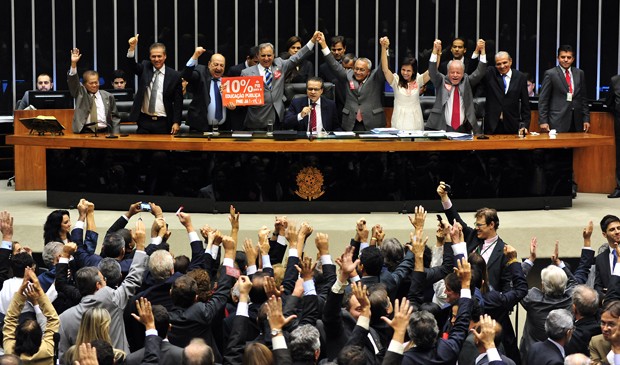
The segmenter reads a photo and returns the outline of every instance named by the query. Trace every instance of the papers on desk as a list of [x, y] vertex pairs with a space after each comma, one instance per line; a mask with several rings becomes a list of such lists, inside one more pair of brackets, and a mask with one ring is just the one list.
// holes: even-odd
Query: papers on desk
[[360, 134], [357, 136], [361, 139], [393, 139], [398, 138], [397, 135], [389, 134], [379, 134], [367, 133], [365, 134]]
[[453, 140], [473, 140], [473, 136], [472, 134], [453, 132], [446, 132], [445, 134], [448, 139]]
[[334, 131], [333, 134], [337, 137], [355, 137], [356, 135], [354, 132], [350, 131]]
[[232, 134], [232, 138], [252, 138], [252, 132], [248, 131], [234, 131]]
[[380, 134], [397, 135], [399, 132], [399, 130], [395, 128], [375, 128], [370, 131], [373, 134]]

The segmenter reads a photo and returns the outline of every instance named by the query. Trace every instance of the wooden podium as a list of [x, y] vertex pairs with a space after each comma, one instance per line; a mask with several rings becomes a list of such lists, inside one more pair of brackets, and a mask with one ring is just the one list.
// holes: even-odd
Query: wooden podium
[[[46, 151], [48, 147], [32, 145], [14, 145], [14, 152], [15, 174], [15, 186], [16, 190], [45, 190], [47, 185], [46, 176]], [[42, 110], [14, 110], [14, 135], [21, 135], [26, 134], [29, 132], [19, 120], [21, 118], [32, 118], [40, 115], [53, 116], [65, 127], [65, 134], [73, 134], [72, 129], [73, 109], [46, 109]]]

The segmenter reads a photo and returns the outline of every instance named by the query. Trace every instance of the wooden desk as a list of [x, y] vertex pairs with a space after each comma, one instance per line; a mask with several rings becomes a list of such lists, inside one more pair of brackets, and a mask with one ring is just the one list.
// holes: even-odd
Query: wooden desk
[[43, 115], [55, 115], [68, 130], [64, 136], [47, 136], [29, 135], [20, 122], [16, 123], [15, 135], [7, 136], [7, 143], [15, 145], [16, 190], [46, 190], [45, 150], [49, 148], [87, 148], [110, 149], [161, 150], [174, 150], [236, 152], [375, 152], [477, 150], [543, 149], [574, 148], [574, 172], [581, 192], [590, 192], [603, 193], [611, 191], [615, 185], [615, 156], [613, 132], [613, 121], [609, 113], [592, 113], [592, 133], [559, 134], [556, 139], [550, 139], [548, 135], [530, 136], [521, 139], [512, 135], [495, 135], [486, 140], [462, 141], [452, 141], [444, 140], [411, 142], [390, 140], [328, 139], [281, 141], [266, 139], [243, 140], [227, 138], [177, 138], [167, 135], [132, 135], [115, 139], [106, 139], [104, 135], [95, 138], [91, 135], [77, 135], [72, 133], [70, 127], [73, 110], [58, 110], [56, 111], [15, 111], [15, 118]]

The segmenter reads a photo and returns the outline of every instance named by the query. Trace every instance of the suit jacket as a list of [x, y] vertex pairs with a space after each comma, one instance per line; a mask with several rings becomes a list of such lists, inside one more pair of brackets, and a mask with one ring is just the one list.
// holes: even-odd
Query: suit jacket
[[539, 124], [549, 124], [550, 129], [555, 129], [559, 132], [568, 132], [572, 125], [577, 133], [583, 130], [583, 124], [590, 121], [584, 72], [577, 68], [571, 67], [574, 88], [572, 96], [572, 101], [567, 101], [567, 94], [569, 90], [564, 71], [559, 65], [546, 71], [543, 80], [539, 96]]
[[[499, 123], [503, 123], [506, 131], [510, 134], [517, 134], [521, 121], [529, 130], [530, 118], [530, 113], [529, 100], [527, 88], [527, 81], [525, 75], [518, 70], [512, 69], [512, 74], [507, 93], [504, 92], [504, 85], [502, 77], [495, 67], [488, 67], [484, 81], [486, 88], [485, 116], [484, 125], [484, 132], [493, 135]], [[500, 115], [504, 117], [500, 122]]]
[[[285, 111], [284, 103], [286, 99], [284, 92], [285, 76], [288, 71], [293, 68], [305, 58], [311, 51], [306, 44], [298, 53], [285, 60], [278, 58], [274, 59], [271, 69], [273, 77], [270, 90], [265, 87], [264, 94], [264, 105], [248, 107], [244, 125], [247, 130], [266, 129], [268, 120], [276, 121], [276, 118], [283, 123]], [[262, 67], [260, 63], [245, 69], [241, 73], [242, 76], [260, 76], [259, 67]]]
[[16, 110], [23, 110], [30, 105], [29, 100], [29, 91], [26, 91], [22, 99], [19, 101], [18, 102], [16, 106]]
[[610, 249], [606, 248], [603, 252], [596, 256], [595, 261], [595, 280], [594, 289], [599, 293], [599, 297], [603, 298], [607, 292], [610, 286], [611, 274], [610, 260], [609, 262]]
[[192, 93], [193, 97], [189, 106], [186, 123], [191, 128], [200, 131], [205, 132], [210, 130], [210, 126], [207, 117], [207, 111], [211, 101], [210, 94], [212, 87], [212, 76], [208, 68], [203, 65], [197, 65], [195, 66], [185, 66], [182, 72], [182, 78], [189, 82], [188, 87]]
[[[437, 62], [429, 62], [429, 72], [431, 80], [435, 88], [436, 98], [427, 121], [426, 128], [436, 130], [453, 130], [451, 126], [446, 122], [445, 113], [445, 106], [449, 99], [450, 93], [444, 85], [450, 84], [448, 77], [437, 71]], [[477, 68], [471, 75], [465, 74], [459, 85], [459, 94], [462, 99], [464, 107], [465, 116], [463, 124], [468, 122], [475, 133], [481, 132], [481, 128], [477, 125], [477, 120], [473, 102], [473, 95], [472, 88], [480, 83], [485, 75], [487, 64], [483, 62], [478, 62]]]
[[607, 360], [607, 355], [611, 350], [611, 345], [609, 341], [605, 340], [602, 333], [591, 338], [589, 345], [589, 349], [590, 357], [592, 361], [592, 365], [609, 365], [609, 362]]
[[[73, 75], [68, 74], [67, 80], [70, 93], [75, 99], [75, 107], [72, 125], [73, 132], [78, 134], [82, 132], [86, 123], [90, 122], [89, 117], [92, 105], [92, 99], [85, 87], [81, 84], [77, 73]], [[114, 96], [103, 90], [99, 90], [104, 105], [106, 117], [106, 122], [112, 126], [112, 133], [120, 133], [120, 118], [116, 106]], [[96, 128], [98, 126], [92, 126]]]
[[468, 335], [468, 331], [471, 315], [472, 299], [461, 297], [458, 302], [458, 311], [454, 326], [450, 332], [448, 339], [439, 338], [432, 349], [422, 349], [417, 347], [413, 347], [404, 354], [404, 358], [402, 364], [410, 365], [417, 364], [454, 364], [457, 360], [463, 343]]
[[[159, 348], [159, 353], [158, 362], [155, 362], [161, 365], [177, 365], [181, 364], [182, 360], [183, 348], [178, 347], [171, 344], [167, 341], [161, 341]], [[141, 349], [126, 356], [126, 365], [139, 365], [142, 363], [143, 359], [146, 360], [145, 355], [145, 351], [146, 347]], [[148, 340], [150, 336], [147, 336], [145, 344], [148, 345]]]
[[236, 77], [241, 76], [241, 72], [246, 68], [246, 63], [244, 60], [244, 62], [231, 66], [228, 71], [226, 75], [226, 76], [231, 77]]
[[[284, 129], [294, 129], [300, 131], [308, 131], [309, 115], [298, 121], [297, 116], [304, 107], [308, 106], [309, 99], [305, 97], [300, 97], [292, 101], [285, 115], [283, 126]], [[326, 131], [341, 130], [337, 114], [337, 108], [335, 102], [325, 97], [320, 97], [320, 105], [323, 127]]]
[[367, 130], [380, 127], [385, 127], [386, 121], [382, 101], [385, 83], [385, 77], [383, 72], [379, 67], [372, 71], [362, 85], [354, 78], [354, 73], [352, 69], [346, 69], [339, 63], [335, 59], [331, 52], [325, 57], [325, 61], [335, 73], [338, 80], [338, 84], [343, 84], [347, 86], [347, 91], [345, 103], [342, 113], [342, 126], [343, 130], [350, 131], [355, 127], [357, 110], [361, 110], [364, 125]]
[[548, 340], [544, 340], [546, 341], [534, 343], [532, 346], [528, 356], [527, 364], [536, 365], [564, 365], [564, 358], [562, 354], [556, 345]]
[[590, 316], [581, 319], [575, 322], [575, 327], [571, 339], [564, 347], [567, 356], [574, 353], [582, 353], [589, 357], [590, 355], [589, 348], [589, 344], [592, 337], [601, 334], [600, 320], [595, 316]]
[[[169, 128], [175, 123], [181, 123], [183, 103], [182, 105], [183, 97], [181, 79], [181, 74], [172, 68], [165, 66], [165, 74], [162, 93]], [[135, 121], [139, 119], [146, 90], [150, 85], [154, 75], [152, 63], [148, 60], [143, 60], [138, 64], [133, 57], [127, 59], [127, 69], [134, 73], [139, 78], [136, 92], [130, 114], [130, 120]]]
[[[93, 294], [83, 297], [79, 304], [69, 309], [60, 315], [60, 331], [61, 337], [59, 345], [59, 354], [61, 358], [63, 354], [71, 345], [74, 345], [83, 314], [90, 308], [98, 307], [107, 309], [111, 316], [110, 331], [110, 336], [113, 342], [112, 346], [128, 353], [129, 349], [128, 342], [125, 333], [125, 329], [123, 319], [123, 311], [128, 302], [131, 297], [140, 286], [146, 266], [149, 257], [143, 252], [137, 251], [134, 256], [133, 262], [129, 273], [118, 289], [113, 289], [107, 286], [100, 289]], [[62, 272], [57, 267], [57, 271]]]
[[330, 66], [326, 63], [321, 64], [319, 68], [319, 74], [322, 79], [326, 82], [330, 82], [334, 84], [335, 98], [336, 103], [337, 107], [339, 120], [341, 119], [342, 115], [342, 110], [345, 104], [348, 86], [348, 84], [339, 81], [337, 76]]

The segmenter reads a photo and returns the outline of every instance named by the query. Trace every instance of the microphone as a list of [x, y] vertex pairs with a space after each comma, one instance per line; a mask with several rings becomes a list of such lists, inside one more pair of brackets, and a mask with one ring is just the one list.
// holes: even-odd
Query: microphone
[[[90, 123], [86, 123], [85, 122], [84, 127], [89, 127], [98, 125], [98, 122], [91, 122]], [[94, 135], [91, 137], [98, 137], [98, 128], [95, 128], [94, 131]]]
[[59, 354], [59, 349], [60, 335], [58, 332], [54, 332], [53, 334], [54, 350], [54, 364], [58, 364]]
[[[311, 129], [311, 120], [310, 115], [308, 115], [307, 130], [307, 134], [309, 141], [312, 141], [314, 139], [313, 132]], [[310, 114], [314, 109], [313, 104], [311, 100], [309, 98], [308, 101], [308, 106], [309, 106], [311, 110]]]
[[108, 130], [109, 133], [108, 134], [105, 138], [111, 139], [115, 139], [119, 137], [118, 136], [114, 134], [113, 128], [112, 125], [106, 122], [106, 123]]

